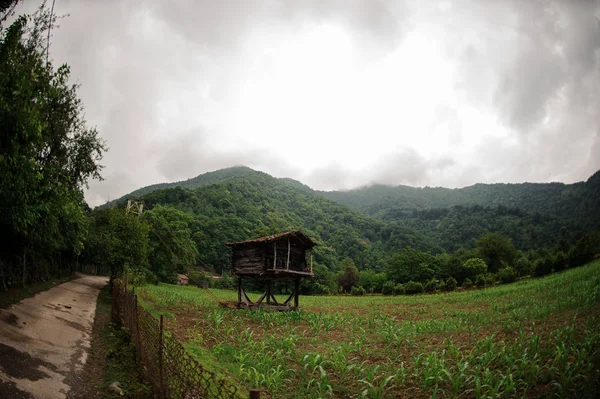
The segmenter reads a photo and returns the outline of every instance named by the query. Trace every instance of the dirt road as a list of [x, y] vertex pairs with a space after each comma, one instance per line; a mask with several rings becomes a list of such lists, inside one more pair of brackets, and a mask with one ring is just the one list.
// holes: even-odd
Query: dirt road
[[76, 279], [55, 287], [0, 311], [0, 398], [65, 398], [71, 387], [77, 383], [78, 373], [86, 362], [90, 341], [90, 336], [95, 314], [98, 293], [109, 280], [105, 277], [83, 275]]

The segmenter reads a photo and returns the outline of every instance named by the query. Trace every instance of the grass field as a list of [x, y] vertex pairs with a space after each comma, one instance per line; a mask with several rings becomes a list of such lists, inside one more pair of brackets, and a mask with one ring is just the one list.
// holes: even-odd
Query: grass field
[[[480, 290], [429, 295], [389, 297], [305, 296], [300, 298], [301, 311], [293, 312], [277, 312], [234, 310], [220, 307], [207, 290], [169, 285], [146, 286], [138, 290], [141, 303], [153, 312], [166, 314], [167, 328], [185, 342], [189, 351], [210, 369], [226, 375], [249, 388], [260, 388], [275, 398], [362, 397], [372, 398], [469, 397], [598, 397], [600, 358], [600, 260], [582, 267], [546, 277]], [[237, 296], [233, 291], [211, 290], [220, 300], [233, 300]]]

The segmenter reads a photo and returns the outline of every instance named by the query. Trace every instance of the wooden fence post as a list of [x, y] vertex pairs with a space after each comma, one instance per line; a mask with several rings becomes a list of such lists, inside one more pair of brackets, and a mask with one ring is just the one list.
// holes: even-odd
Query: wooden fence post
[[166, 398], [166, 394], [164, 381], [163, 362], [163, 333], [164, 335], [163, 326], [163, 314], [161, 314], [160, 317], [159, 343], [159, 367], [160, 389], [161, 390], [160, 397], [162, 398]]
[[135, 317], [136, 342], [135, 344], [136, 348], [136, 353], [138, 361], [141, 360], [141, 341], [139, 327], [138, 301], [137, 296], [137, 295], [138, 294], [134, 295]]

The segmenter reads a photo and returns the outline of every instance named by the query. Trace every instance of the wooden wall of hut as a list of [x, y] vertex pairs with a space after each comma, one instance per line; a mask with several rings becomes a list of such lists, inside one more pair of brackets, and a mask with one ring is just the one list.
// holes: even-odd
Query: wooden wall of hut
[[252, 247], [248, 246], [235, 249], [232, 254], [232, 267], [234, 272], [241, 272], [251, 274], [259, 274], [264, 271], [265, 257], [264, 249], [256, 246]]

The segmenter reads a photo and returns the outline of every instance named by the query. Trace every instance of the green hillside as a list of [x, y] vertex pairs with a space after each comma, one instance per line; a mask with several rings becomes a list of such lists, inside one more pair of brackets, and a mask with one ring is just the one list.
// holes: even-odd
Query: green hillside
[[414, 229], [448, 251], [472, 246], [475, 239], [486, 232], [495, 232], [511, 238], [517, 247], [523, 250], [551, 246], [558, 240], [585, 232], [597, 229], [600, 223], [600, 171], [585, 182], [570, 184], [555, 183], [491, 184], [479, 184], [459, 189], [375, 185], [347, 191], [320, 192], [326, 197], [348, 206], [366, 215], [374, 217], [388, 223], [395, 222]]
[[[315, 261], [334, 269], [346, 256], [352, 259], [360, 269], [365, 268], [381, 270], [388, 255], [401, 248], [408, 246], [435, 253], [441, 250], [428, 239], [412, 230], [397, 224], [389, 224], [361, 214], [345, 206], [317, 194], [305, 186], [288, 179], [277, 179], [261, 172], [236, 168], [201, 176], [194, 180], [199, 187], [192, 189], [178, 187], [156, 190], [140, 197], [149, 211], [159, 204], [174, 207], [193, 217], [193, 221], [189, 226], [193, 240], [196, 244], [201, 262], [219, 271], [229, 265], [229, 253], [223, 244], [229, 241], [237, 241], [278, 232], [300, 229], [316, 239], [319, 245], [315, 252]], [[202, 184], [212, 180], [213, 184]]]
[[234, 177], [240, 177], [255, 173], [261, 173], [244, 166], [237, 166], [206, 173], [186, 180], [170, 183], [162, 183], [150, 185], [136, 190], [120, 198], [110, 202], [107, 205], [115, 203], [118, 204], [122, 204], [129, 199], [134, 199], [139, 198], [154, 191], [165, 189], [178, 187], [190, 189], [222, 181]]
[[[480, 285], [490, 284], [499, 279], [509, 281], [517, 277], [533, 274], [538, 276], [587, 262], [597, 253], [597, 228], [599, 188], [597, 173], [585, 183], [565, 184], [479, 185], [462, 189], [393, 187], [377, 186], [341, 193], [318, 192], [294, 180], [277, 178], [242, 166], [209, 173], [161, 189], [154, 186], [141, 189], [119, 200], [117, 206], [97, 209], [90, 216], [90, 233], [82, 261], [118, 270], [123, 265], [147, 267], [159, 280], [168, 281], [175, 273], [211, 270], [218, 273], [229, 270], [231, 251], [223, 244], [285, 231], [302, 230], [318, 242], [314, 259], [315, 279], [307, 289], [311, 292], [335, 292], [341, 288], [348, 292], [360, 277], [362, 287], [380, 292], [394, 292], [405, 288], [394, 285], [416, 281], [432, 288], [438, 281], [451, 279], [463, 283], [470, 279]], [[145, 203], [144, 211], [140, 218], [130, 218], [120, 209], [131, 196]], [[137, 245], [129, 245], [133, 236]]]

